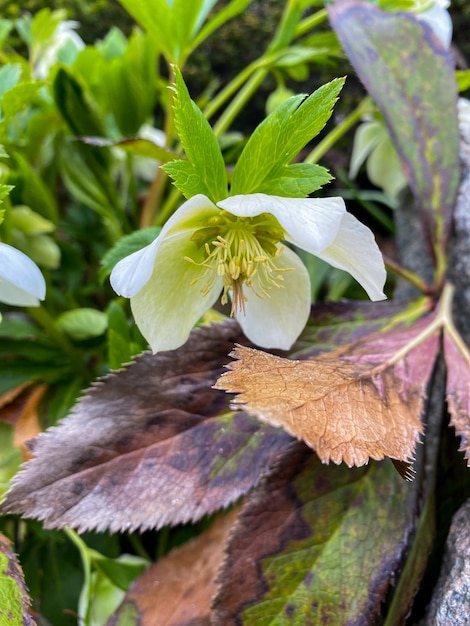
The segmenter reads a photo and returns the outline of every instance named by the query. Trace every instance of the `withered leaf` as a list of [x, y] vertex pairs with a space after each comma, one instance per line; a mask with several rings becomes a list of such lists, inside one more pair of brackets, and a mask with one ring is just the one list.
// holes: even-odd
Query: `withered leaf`
[[173, 550], [165, 557], [161, 559], [136, 579], [127, 593], [121, 605], [113, 616], [107, 621], [107, 626], [119, 626], [125, 616], [133, 616], [134, 622], [142, 626], [185, 626], [192, 624], [199, 626], [210, 626], [211, 604], [217, 589], [215, 581], [217, 572], [222, 563], [229, 533], [238, 513], [238, 509], [216, 519], [209, 529], [195, 539]]
[[220, 589], [214, 604], [215, 616], [212, 624], [228, 626], [259, 624], [280, 624], [286, 625], [316, 624], [369, 626], [378, 622], [381, 606], [395, 580], [396, 569], [404, 555], [415, 523], [414, 507], [404, 504], [414, 495], [414, 484], [402, 481], [389, 462], [351, 469], [344, 466], [325, 468], [303, 443], [296, 442], [275, 471], [263, 480], [247, 501], [230, 536], [226, 559], [218, 577]]
[[243, 408], [263, 421], [281, 427], [313, 448], [323, 462], [345, 463], [351, 466], [360, 466], [368, 462], [370, 458], [380, 460], [387, 456], [400, 461], [410, 461], [414, 456], [415, 445], [422, 431], [421, 416], [427, 385], [436, 356], [439, 334], [438, 330], [401, 356], [399, 351], [409, 344], [429, 323], [431, 315], [407, 327], [386, 332], [372, 334], [353, 344], [306, 361], [290, 360], [241, 346], [237, 347], [231, 354], [237, 360], [228, 365], [229, 371], [223, 374], [215, 387], [238, 394], [232, 404]]
[[125, 369], [102, 379], [91, 389], [62, 423], [39, 435], [32, 448], [35, 458], [24, 465], [0, 508], [3, 513], [17, 513], [42, 520], [47, 528], [59, 528], [67, 525], [82, 531], [93, 529], [114, 531], [141, 528], [154, 528], [196, 520], [230, 504], [253, 487], [291, 439], [288, 435], [260, 424], [256, 419], [244, 414], [232, 415], [228, 410], [228, 396], [212, 388], [235, 341], [244, 341], [236, 323], [228, 322], [195, 330], [186, 345], [178, 350], [157, 355], [145, 354]]
[[460, 450], [464, 452], [467, 463], [470, 467], [470, 387], [469, 383], [470, 377], [470, 356], [468, 351], [464, 346], [459, 347], [449, 332], [444, 332], [443, 346], [447, 370], [446, 395], [449, 413], [451, 417], [450, 424], [455, 428], [456, 434], [461, 440]]

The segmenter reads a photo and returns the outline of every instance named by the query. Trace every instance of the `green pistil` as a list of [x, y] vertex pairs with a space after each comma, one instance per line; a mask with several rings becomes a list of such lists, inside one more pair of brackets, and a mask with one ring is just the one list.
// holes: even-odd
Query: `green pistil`
[[202, 278], [208, 278], [201, 292], [206, 295], [213, 286], [216, 276], [221, 277], [223, 282], [222, 304], [228, 304], [228, 293], [231, 292], [232, 305], [231, 312], [232, 317], [241, 311], [245, 312], [245, 298], [243, 292], [243, 285], [250, 287], [258, 297], [268, 296], [271, 288], [281, 288], [283, 277], [280, 272], [286, 271], [286, 268], [277, 268], [276, 261], [283, 252], [283, 246], [279, 245], [284, 237], [284, 231], [272, 216], [264, 214], [251, 218], [238, 217], [222, 210], [220, 215], [210, 218], [205, 226], [197, 230], [191, 237], [198, 247], [204, 248], [206, 258], [199, 264], [192, 259], [186, 256], [187, 261], [206, 268], [206, 272], [193, 282], [197, 282]]

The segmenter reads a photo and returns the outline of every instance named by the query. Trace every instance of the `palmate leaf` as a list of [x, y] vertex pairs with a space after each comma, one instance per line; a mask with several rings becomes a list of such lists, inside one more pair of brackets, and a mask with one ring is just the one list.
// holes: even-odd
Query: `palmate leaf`
[[[409, 13], [384, 12], [368, 3], [355, 0], [339, 0], [328, 7], [330, 21], [355, 70], [382, 112], [423, 218], [432, 247], [439, 257], [448, 240], [460, 175], [459, 156], [459, 138], [457, 118], [457, 88], [454, 75], [454, 63], [451, 54], [428, 26]], [[436, 261], [442, 264], [442, 258]]]
[[305, 361], [289, 360], [241, 346], [237, 347], [231, 354], [236, 360], [228, 366], [229, 370], [218, 381], [214, 387], [237, 394], [232, 406], [243, 408], [266, 423], [284, 428], [289, 433], [311, 446], [323, 462], [345, 463], [350, 466], [360, 466], [372, 459], [380, 460], [386, 457], [407, 462], [413, 458], [415, 445], [422, 433], [421, 415], [426, 395], [426, 390], [437, 353], [440, 333], [438, 328], [413, 347], [413, 342], [433, 321], [432, 315], [409, 326], [369, 335], [355, 343]]
[[232, 416], [228, 411], [226, 395], [211, 388], [220, 373], [234, 341], [244, 340], [237, 325], [229, 323], [194, 331], [188, 343], [178, 350], [157, 355], [145, 354], [126, 369], [105, 378], [91, 389], [60, 426], [50, 429], [37, 438], [33, 447], [34, 459], [26, 464], [2, 505], [3, 510], [41, 519], [48, 528], [70, 526], [82, 531], [92, 529], [114, 531], [141, 528], [154, 528], [196, 520], [230, 504], [253, 487], [272, 464], [290, 440], [289, 436], [275, 429], [265, 427], [253, 418], [243, 414]]
[[200, 193], [207, 195], [214, 203], [228, 196], [228, 194], [224, 160], [217, 140], [209, 123], [201, 111], [191, 99], [180, 71], [175, 66], [175, 83], [176, 95], [174, 101], [175, 124], [189, 163], [182, 160], [166, 164], [162, 167], [174, 180], [175, 184], [186, 197]]
[[233, 173], [231, 195], [255, 193], [262, 189], [266, 192], [273, 193], [270, 189], [270, 183], [277, 184], [277, 179], [282, 177], [281, 168], [291, 162], [308, 142], [319, 133], [330, 117], [339, 93], [344, 83], [344, 79], [336, 79], [316, 90], [311, 96], [299, 95], [293, 96], [280, 105], [255, 129], [238, 160]]
[[380, 614], [380, 607], [395, 579], [395, 574], [406, 549], [406, 540], [412, 530], [415, 517], [412, 508], [406, 501], [413, 498], [413, 485], [404, 481], [395, 473], [391, 464], [373, 464], [369, 467], [350, 470], [345, 467], [324, 467], [305, 445], [299, 443], [288, 451], [276, 470], [258, 487], [243, 510], [230, 537], [225, 563], [218, 577], [220, 588], [215, 604], [214, 624], [245, 624], [274, 625], [327, 624], [334, 626], [375, 624]]

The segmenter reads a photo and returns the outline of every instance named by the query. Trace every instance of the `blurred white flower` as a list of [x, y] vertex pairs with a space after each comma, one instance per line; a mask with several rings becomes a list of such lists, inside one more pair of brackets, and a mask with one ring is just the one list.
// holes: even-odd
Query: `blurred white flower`
[[433, 6], [421, 12], [416, 13], [416, 17], [422, 21], [428, 24], [443, 43], [447, 49], [449, 48], [452, 38], [452, 23], [451, 18], [447, 10], [450, 5], [450, 0], [434, 0]]
[[67, 46], [72, 47], [78, 52], [84, 48], [85, 44], [79, 35], [74, 30], [80, 26], [79, 22], [71, 20], [67, 20], [59, 23], [53, 35], [45, 44], [41, 44], [38, 48], [34, 50], [33, 59], [33, 73], [36, 79], [46, 79], [51, 68], [58, 60], [59, 51]]
[[39, 301], [44, 299], [46, 287], [44, 278], [41, 272], [35, 263], [26, 255], [10, 245], [4, 243], [0, 243], [0, 301], [6, 304], [21, 306], [39, 306]]

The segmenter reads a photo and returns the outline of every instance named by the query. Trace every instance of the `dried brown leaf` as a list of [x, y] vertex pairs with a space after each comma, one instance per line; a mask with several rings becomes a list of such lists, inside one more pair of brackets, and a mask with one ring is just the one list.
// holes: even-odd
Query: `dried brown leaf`
[[373, 334], [356, 343], [306, 361], [289, 360], [239, 345], [231, 354], [237, 360], [228, 366], [230, 371], [223, 374], [215, 387], [238, 394], [233, 403], [271, 425], [280, 426], [313, 448], [323, 462], [345, 463], [351, 466], [362, 466], [371, 458], [378, 460], [388, 457], [406, 462], [413, 458], [415, 446], [423, 430], [420, 418], [426, 393], [426, 387], [433, 367], [438, 346], [439, 330], [435, 332], [405, 353], [400, 352], [429, 324], [431, 316], [405, 329]]
[[194, 626], [210, 625], [211, 603], [217, 589], [215, 580], [218, 569], [222, 563], [229, 534], [238, 514], [238, 509], [216, 519], [208, 530], [195, 539], [174, 550], [143, 573], [132, 585], [114, 616], [108, 621], [107, 626], [117, 626], [123, 616], [133, 615], [140, 626], [186, 626], [190, 624]]

